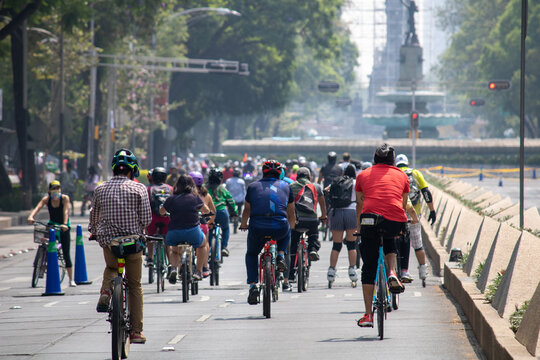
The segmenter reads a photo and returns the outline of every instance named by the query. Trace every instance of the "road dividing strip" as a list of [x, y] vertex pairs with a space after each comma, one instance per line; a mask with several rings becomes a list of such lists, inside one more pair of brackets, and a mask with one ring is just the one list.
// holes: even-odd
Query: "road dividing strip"
[[205, 302], [211, 299], [210, 298], [209, 296], [202, 296], [200, 300], [198, 301], [202, 302]]
[[224, 304], [220, 304], [219, 307], [221, 308], [225, 308], [229, 306], [231, 304], [229, 303], [222, 303]]
[[211, 314], [206, 314], [204, 315], [202, 315], [198, 320], [197, 318], [196, 322], [203, 322], [210, 318], [211, 316]]
[[54, 301], [43, 305], [43, 307], [49, 308], [53, 306], [58, 303], [58, 301]]
[[174, 345], [181, 341], [186, 335], [184, 334], [180, 334], [178, 335], [177, 335], [173, 338], [166, 344], [170, 345]]
[[5, 291], [11, 289], [11, 287], [3, 287], [5, 288], [0, 288], [0, 291]]
[[416, 291], [413, 293], [414, 297], [421, 297], [422, 295], [422, 293], [420, 292], [416, 292]]

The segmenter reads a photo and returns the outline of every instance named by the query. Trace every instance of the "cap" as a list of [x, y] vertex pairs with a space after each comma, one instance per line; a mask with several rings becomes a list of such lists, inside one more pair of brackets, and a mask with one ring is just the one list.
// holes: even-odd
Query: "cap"
[[403, 165], [409, 166], [409, 162], [407, 156], [403, 154], [398, 154], [400, 155], [397, 155], [395, 160], [396, 164], [396, 166]]

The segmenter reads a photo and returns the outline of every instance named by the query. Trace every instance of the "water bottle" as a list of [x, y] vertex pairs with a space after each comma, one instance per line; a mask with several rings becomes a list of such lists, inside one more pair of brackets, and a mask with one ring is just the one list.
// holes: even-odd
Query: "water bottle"
[[277, 252], [276, 249], [276, 243], [273, 241], [271, 241], [270, 246], [270, 251], [272, 255], [272, 260], [274, 266], [276, 263]]

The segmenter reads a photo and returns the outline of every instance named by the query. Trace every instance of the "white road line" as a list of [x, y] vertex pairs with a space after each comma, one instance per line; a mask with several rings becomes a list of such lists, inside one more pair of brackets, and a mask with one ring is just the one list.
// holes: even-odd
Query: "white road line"
[[80, 305], [85, 305], [89, 303], [89, 301], [83, 301], [78, 303]]
[[229, 306], [231, 304], [229, 303], [222, 303], [224, 304], [220, 304], [219, 307], [221, 308], [225, 308]]
[[205, 302], [211, 299], [210, 298], [209, 296], [202, 296], [200, 300], [198, 301], [202, 302]]
[[3, 291], [11, 289], [11, 287], [3, 287], [5, 288], [0, 288], [0, 291]]
[[298, 298], [301, 296], [298, 294], [294, 295], [292, 295], [291, 298], [294, 299]]
[[421, 297], [422, 295], [422, 293], [420, 292], [414, 292], [414, 297]]
[[7, 310], [4, 310], [0, 311], [0, 313], [4, 313], [9, 311]]
[[59, 302], [57, 301], [53, 301], [55, 302], [46, 303], [48, 304], [43, 305], [43, 307], [49, 308], [53, 306]]
[[8, 280], [3, 280], [2, 283], [16, 283], [25, 282], [31, 279], [30, 277], [13, 277], [15, 278], [6, 279]]
[[186, 335], [184, 334], [180, 334], [178, 335], [177, 335], [168, 342], [167, 344], [172, 345], [174, 345], [181, 341]]
[[204, 315], [202, 315], [198, 320], [197, 318], [196, 322], [203, 322], [210, 318], [211, 316], [211, 314], [206, 314]]
[[348, 293], [343, 295], [346, 297], [352, 297], [353, 295], [354, 294], [350, 294]]
[[336, 296], [333, 294], [326, 294], [327, 295], [324, 297], [328, 298], [332, 298]]
[[172, 302], [175, 300], [171, 298], [166, 298], [161, 301], [166, 302]]

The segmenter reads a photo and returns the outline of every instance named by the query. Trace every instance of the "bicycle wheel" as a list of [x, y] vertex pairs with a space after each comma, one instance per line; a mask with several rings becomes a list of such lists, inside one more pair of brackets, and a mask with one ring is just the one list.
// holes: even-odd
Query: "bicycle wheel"
[[161, 254], [162, 258], [161, 263], [161, 275], [162, 273], [161, 280], [161, 290], [163, 293], [165, 282], [166, 274], [168, 267], [169, 264], [168, 263], [166, 254], [166, 250], [164, 246], [161, 246]]
[[63, 255], [63, 250], [64, 249], [60, 248], [58, 250], [58, 261], [60, 277], [60, 283], [62, 283], [64, 279], [66, 274], [66, 270], [65, 261]]
[[271, 272], [272, 270], [270, 261], [266, 261], [265, 264], [264, 274], [263, 297], [263, 315], [267, 318], [271, 318], [271, 289], [272, 285], [271, 284]]
[[398, 310], [399, 306], [399, 294], [396, 294], [392, 293], [392, 307], [394, 310]]
[[382, 264], [379, 264], [378, 272], [377, 293], [377, 317], [378, 333], [381, 341], [384, 336], [384, 322], [386, 306], [385, 301], [385, 295], [386, 297], [385, 288], [384, 269]]
[[307, 258], [307, 254], [305, 254], [304, 257], [304, 275], [303, 286], [302, 288], [304, 292], [308, 290], [309, 280], [310, 261]]
[[45, 253], [45, 249], [46, 250], [44, 246], [39, 246], [35, 256], [33, 268], [32, 282], [32, 286], [34, 289], [37, 285], [40, 275], [44, 260]]
[[297, 289], [299, 293], [303, 291], [304, 273], [304, 250], [301, 242], [298, 246], [297, 257]]
[[154, 282], [154, 266], [148, 266], [148, 283], [151, 284]]
[[215, 286], [219, 285], [219, 268], [220, 266], [218, 262], [217, 237], [212, 237], [211, 245], [210, 264], [209, 263], [211, 272], [210, 277], [210, 284], [211, 286]]
[[157, 293], [160, 293], [161, 288], [161, 284], [163, 279], [162, 265], [163, 267], [162, 261], [161, 246], [156, 243], [155, 246], [154, 266], [156, 273], [156, 277]]
[[122, 283], [122, 279], [119, 275], [114, 281], [114, 285], [112, 297], [111, 318], [112, 347], [112, 360], [118, 360], [122, 358], [122, 354], [124, 334], [123, 320], [124, 314], [123, 304]]
[[189, 299], [189, 280], [188, 265], [185, 260], [182, 261], [181, 268], [182, 288], [182, 300], [185, 304]]

